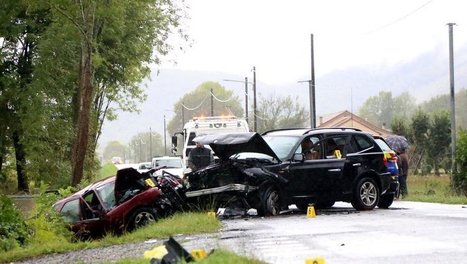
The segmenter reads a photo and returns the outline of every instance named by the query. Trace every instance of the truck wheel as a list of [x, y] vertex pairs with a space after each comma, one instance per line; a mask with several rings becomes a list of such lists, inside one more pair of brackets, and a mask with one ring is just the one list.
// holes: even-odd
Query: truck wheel
[[279, 215], [281, 207], [280, 204], [280, 197], [279, 192], [274, 186], [270, 185], [265, 187], [264, 191], [260, 191], [260, 203], [259, 214], [265, 216], [272, 216]]
[[353, 198], [351, 202], [352, 206], [357, 210], [371, 210], [375, 208], [379, 201], [380, 193], [379, 189], [374, 180], [368, 177], [364, 177], [358, 182], [354, 189]]
[[380, 197], [380, 202], [379, 200], [378, 207], [381, 208], [386, 209], [390, 207], [392, 204], [394, 200], [395, 196], [395, 194], [385, 194]]
[[151, 208], [139, 208], [130, 216], [128, 224], [127, 231], [133, 231], [133, 230], [148, 224], [151, 223], [155, 222], [157, 218], [157, 215], [155, 209]]

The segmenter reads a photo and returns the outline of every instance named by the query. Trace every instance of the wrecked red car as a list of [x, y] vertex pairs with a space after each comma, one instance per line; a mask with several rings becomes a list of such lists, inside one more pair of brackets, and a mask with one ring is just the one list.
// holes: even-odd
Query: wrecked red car
[[181, 208], [183, 199], [178, 197], [178, 188], [182, 188], [181, 181], [174, 176], [165, 174], [159, 178], [152, 178], [153, 169], [146, 173], [140, 173], [132, 168], [118, 170], [116, 177], [115, 175], [93, 183], [68, 197], [56, 202], [53, 206], [64, 218], [78, 239], [84, 239], [100, 237], [107, 233], [121, 234], [125, 231], [129, 231], [154, 221]]

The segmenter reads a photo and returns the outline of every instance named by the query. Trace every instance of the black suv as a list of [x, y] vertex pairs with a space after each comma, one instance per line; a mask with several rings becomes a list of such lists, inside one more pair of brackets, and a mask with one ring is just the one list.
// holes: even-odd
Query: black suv
[[327, 129], [286, 129], [269, 131], [260, 135], [256, 133], [241, 133], [217, 135], [209, 135], [199, 138], [202, 143], [208, 144], [219, 158], [219, 162], [187, 175], [188, 185], [187, 197], [198, 202], [215, 202], [217, 206], [227, 207], [229, 203], [236, 202], [243, 206], [257, 208], [259, 215], [276, 215], [293, 203], [304, 211], [311, 203], [317, 208], [332, 207], [335, 201], [350, 202], [356, 210], [373, 210], [376, 206], [387, 209], [392, 203], [399, 184], [396, 176], [391, 174], [386, 166], [385, 153], [371, 135], [356, 129], [342, 128], [329, 128]]

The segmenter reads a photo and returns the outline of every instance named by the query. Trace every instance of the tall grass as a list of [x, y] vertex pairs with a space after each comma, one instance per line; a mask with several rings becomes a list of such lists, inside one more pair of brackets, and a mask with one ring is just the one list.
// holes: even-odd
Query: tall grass
[[409, 195], [405, 197], [404, 196], [403, 200], [413, 201], [428, 202], [440, 203], [455, 204], [467, 204], [467, 196], [457, 195], [452, 191], [451, 180], [451, 176], [449, 175], [434, 176], [434, 175], [425, 176], [413, 175], [409, 175], [407, 182]]

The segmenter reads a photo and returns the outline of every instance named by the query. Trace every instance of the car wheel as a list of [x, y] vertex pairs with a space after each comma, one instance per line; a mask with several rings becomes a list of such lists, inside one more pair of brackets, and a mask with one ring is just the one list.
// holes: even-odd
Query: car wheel
[[381, 196], [379, 201], [378, 206], [380, 208], [386, 209], [390, 207], [392, 204], [394, 200], [395, 196], [395, 194], [386, 194]]
[[358, 183], [355, 187], [351, 203], [354, 208], [358, 210], [371, 210], [375, 208], [378, 203], [380, 194], [379, 189], [374, 180], [367, 177], [363, 177]]
[[139, 208], [130, 216], [128, 224], [127, 231], [131, 231], [138, 228], [148, 224], [156, 221], [156, 217], [157, 215], [155, 209], [151, 208]]
[[279, 191], [273, 186], [269, 186], [264, 189], [264, 191], [260, 191], [260, 198], [261, 196], [260, 203], [259, 214], [265, 216], [272, 216], [279, 215], [281, 209], [280, 204], [280, 198]]
[[313, 204], [307, 201], [297, 201], [295, 204], [297, 208], [301, 211], [307, 211], [308, 206], [311, 204]]

